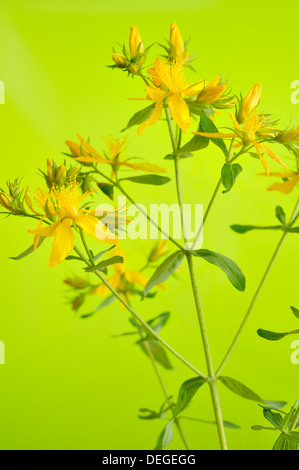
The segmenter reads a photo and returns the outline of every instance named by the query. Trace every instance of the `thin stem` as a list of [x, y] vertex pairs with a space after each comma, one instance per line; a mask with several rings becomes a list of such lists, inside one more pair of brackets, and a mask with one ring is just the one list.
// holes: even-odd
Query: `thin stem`
[[220, 444], [222, 450], [227, 450], [227, 447], [225, 431], [223, 420], [221, 407], [216, 378], [215, 377], [214, 373], [212, 360], [204, 318], [200, 299], [198, 289], [195, 273], [192, 254], [187, 252], [187, 257], [189, 268], [192, 286], [201, 332], [203, 342], [209, 377], [209, 383], [212, 399], [217, 426]]
[[111, 184], [118, 188], [121, 193], [139, 210], [139, 212], [143, 214], [151, 224], [155, 226], [160, 233], [166, 238], [164, 239], [169, 239], [178, 249], [183, 250], [185, 249], [175, 240], [164, 231], [163, 230], [147, 213], [143, 208], [139, 206], [125, 190], [122, 186], [118, 180], [115, 182], [103, 173], [101, 172], [95, 167], [94, 172], [100, 175], [106, 179]]
[[290, 432], [291, 430], [291, 432], [295, 430], [299, 419], [299, 404], [295, 415], [291, 425], [289, 429]]
[[[213, 365], [206, 328], [198, 289], [193, 260], [193, 256], [190, 251], [186, 251], [186, 255], [188, 262], [190, 276], [192, 287], [202, 338], [205, 354], [208, 371], [208, 379], [216, 421], [220, 444], [222, 450], [227, 450], [226, 436], [223, 421], [221, 408], [217, 385], [217, 381], [214, 375]], [[178, 199], [181, 211], [181, 221], [184, 232], [184, 207], [180, 181], [179, 156], [177, 153], [178, 147], [173, 128], [171, 116], [168, 108], [166, 108], [166, 117], [173, 148], [174, 154], [176, 181], [176, 186]], [[186, 241], [185, 232], [184, 234], [185, 243]]]
[[[275, 249], [275, 250], [265, 271], [254, 295], [245, 316], [237, 333], [223, 360], [220, 365], [217, 371], [216, 376], [218, 377], [222, 371], [230, 357], [250, 317], [257, 300], [266, 282], [279, 253], [284, 242], [287, 236], [288, 232], [284, 232], [284, 233]], [[287, 227], [291, 227], [295, 220], [299, 209], [299, 200], [295, 207], [293, 214]]]
[[[134, 309], [130, 307], [127, 303], [109, 283], [102, 274], [102, 273], [98, 271], [94, 271], [94, 273], [103, 283], [111, 292], [134, 317], [135, 319], [139, 321], [144, 328], [170, 352], [200, 377], [207, 379], [207, 376], [200, 371], [182, 356], [175, 350], [152, 329]], [[79, 248], [75, 246], [74, 249], [82, 260], [90, 267], [92, 267], [91, 263], [82, 253]]]
[[[171, 407], [175, 405], [172, 400], [169, 399], [169, 394], [161, 373], [158, 365], [153, 354], [151, 349], [146, 340], [141, 344], [143, 344], [146, 351], [151, 362], [156, 375], [164, 395], [165, 399], [168, 400]], [[181, 438], [187, 450], [191, 450], [187, 439], [180, 425], [178, 417], [177, 419], [176, 417], [174, 421], [175, 423]], [[140, 337], [144, 340], [145, 338], [141, 332], [140, 330]], [[131, 307], [131, 304], [127, 296], [126, 297], [127, 302]]]

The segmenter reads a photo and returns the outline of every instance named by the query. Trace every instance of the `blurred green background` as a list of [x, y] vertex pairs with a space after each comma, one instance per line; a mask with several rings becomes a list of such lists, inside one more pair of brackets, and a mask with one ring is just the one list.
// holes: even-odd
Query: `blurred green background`
[[[6, 84], [6, 104], [0, 107], [1, 187], [8, 178], [23, 177], [24, 184], [42, 185], [37, 171], [49, 156], [62, 163], [65, 139], [74, 139], [77, 132], [90, 137], [95, 147], [101, 147], [101, 137], [119, 131], [135, 111], [142, 107], [140, 103], [127, 101], [128, 97], [144, 97], [144, 86], [137, 80], [126, 79], [126, 75], [105, 67], [111, 63], [111, 47], [128, 40], [129, 26], [139, 25], [145, 45], [168, 38], [170, 22], [178, 22], [184, 39], [191, 36], [190, 52], [199, 52], [195, 64], [199, 78], [211, 79], [220, 73], [231, 82], [234, 92], [247, 92], [257, 80], [263, 84], [262, 107], [288, 123], [298, 116], [299, 108], [290, 103], [291, 82], [299, 78], [296, 58], [298, 54], [298, 1], [290, 0], [274, 4], [268, 0], [245, 3], [234, 0], [169, 0], [100, 2], [95, 0], [27, 0], [2, 0], [0, 10], [0, 78]], [[0, 366], [0, 449], [152, 449], [163, 426], [159, 421], [140, 421], [137, 416], [140, 407], [158, 409], [164, 400], [150, 363], [130, 337], [117, 339], [111, 337], [128, 329], [128, 314], [115, 304], [88, 320], [80, 320], [66, 303], [67, 291], [61, 281], [67, 275], [80, 274], [79, 267], [65, 263], [51, 270], [47, 266], [51, 243], [45, 243], [39, 252], [17, 263], [7, 258], [18, 254], [30, 245], [32, 238], [27, 229], [36, 227], [36, 223], [16, 218], [0, 221], [1, 261], [0, 283], [1, 289], [0, 339], [6, 344], [6, 366]], [[246, 167], [233, 191], [218, 198], [204, 234], [204, 246], [229, 256], [240, 265], [247, 277], [247, 290], [244, 294], [235, 291], [221, 271], [198, 261], [197, 272], [214, 361], [217, 366], [237, 329], [280, 234], [263, 232], [239, 236], [228, 229], [231, 223], [274, 224], [274, 207], [280, 203], [289, 213], [294, 203], [295, 193], [289, 196], [266, 192], [269, 181], [257, 175], [262, 169], [258, 161], [245, 156], [242, 161]], [[299, 366], [290, 364], [291, 339], [269, 344], [256, 335], [257, 328], [288, 330], [297, 326], [289, 310], [290, 305], [299, 306], [297, 264], [298, 236], [289, 236], [242, 338], [224, 373], [238, 379], [267, 399], [282, 399], [292, 403], [297, 399]], [[135, 307], [147, 319], [166, 310], [171, 310], [171, 319], [163, 334], [166, 340], [195, 364], [204, 369], [204, 359], [186, 265], [182, 267], [181, 281], [172, 278], [167, 284], [167, 289], [153, 300], [135, 301]], [[227, 430], [230, 449], [270, 449], [275, 438], [272, 433], [250, 431], [253, 424], [265, 424], [258, 405], [240, 398], [221, 387], [224, 418], [241, 425], [241, 431]], [[185, 202], [207, 203], [219, 174], [224, 158], [215, 146], [210, 145], [208, 149], [183, 162], [182, 169]], [[160, 122], [139, 137], [134, 127], [129, 134], [133, 154], [167, 166], [173, 176], [171, 162], [161, 161], [170, 149], [164, 123]], [[193, 449], [213, 449], [218, 447], [216, 427], [186, 421], [184, 428]], [[131, 185], [128, 189], [139, 202], [172, 202], [175, 196], [173, 181], [167, 186], [155, 189]], [[213, 418], [208, 388], [203, 388], [187, 411], [189, 415], [208, 420]], [[138, 269], [144, 264], [144, 255], [153, 245], [149, 242], [126, 243], [129, 268]], [[170, 394], [176, 396], [181, 382], [193, 375], [174, 359], [176, 371], [162, 371]], [[170, 448], [181, 449], [181, 442], [176, 434]], [[291, 163], [286, 151], [280, 149], [279, 156]], [[273, 161], [271, 169], [279, 169]]]

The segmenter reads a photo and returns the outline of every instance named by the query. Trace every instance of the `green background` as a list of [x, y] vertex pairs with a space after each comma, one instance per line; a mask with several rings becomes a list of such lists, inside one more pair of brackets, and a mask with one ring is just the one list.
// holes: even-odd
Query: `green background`
[[[0, 77], [6, 84], [6, 104], [0, 108], [1, 186], [9, 178], [24, 176], [24, 184], [42, 185], [36, 169], [43, 166], [46, 158], [52, 157], [61, 162], [65, 139], [75, 139], [76, 132], [89, 136], [96, 147], [101, 147], [101, 137], [119, 131], [142, 103], [126, 101], [128, 97], [144, 97], [144, 86], [137, 80], [127, 79], [125, 74], [108, 69], [112, 46], [127, 40], [130, 26], [139, 25], [145, 45], [168, 38], [170, 22], [177, 21], [185, 38], [193, 37], [189, 50], [199, 52], [195, 64], [199, 78], [211, 79], [220, 73], [231, 82], [234, 91], [246, 93], [257, 80], [263, 84], [262, 107], [287, 123], [298, 116], [299, 106], [291, 105], [291, 81], [298, 79], [298, 1], [288, 0], [280, 3], [252, 0], [249, 4], [232, 0], [210, 1], [126, 1], [102, 2], [89, 0], [13, 1], [3, 0], [1, 4], [0, 27], [1, 42]], [[149, 362], [130, 338], [115, 339], [110, 336], [128, 330], [127, 313], [115, 305], [84, 322], [75, 316], [66, 302], [67, 291], [61, 281], [65, 276], [81, 272], [76, 266], [65, 263], [51, 270], [47, 266], [51, 243], [45, 243], [40, 251], [18, 263], [7, 259], [29, 247], [32, 238], [27, 229], [35, 227], [36, 223], [16, 218], [1, 221], [0, 285], [1, 289], [0, 338], [6, 344], [6, 365], [0, 367], [0, 448], [5, 449], [53, 448], [58, 449], [152, 449], [164, 423], [158, 421], [141, 422], [137, 416], [139, 407], [158, 409], [164, 399]], [[232, 192], [219, 197], [204, 234], [205, 246], [233, 258], [245, 272], [248, 286], [245, 294], [235, 291], [221, 271], [198, 261], [197, 272], [214, 362], [218, 364], [231, 340], [278, 240], [279, 234], [256, 232], [240, 237], [229, 230], [230, 223], [274, 224], [274, 207], [279, 203], [290, 213], [296, 194], [287, 196], [265, 191], [269, 181], [257, 175], [262, 169], [258, 161], [247, 156], [242, 160], [246, 168]], [[283, 399], [292, 403], [297, 399], [299, 366], [290, 364], [291, 339], [269, 344], [256, 335], [257, 328], [287, 330], [299, 327], [289, 311], [289, 305], [299, 306], [298, 283], [298, 237], [289, 237], [257, 304], [251, 321], [224, 372], [238, 379], [267, 399]], [[184, 264], [179, 281], [172, 279], [155, 300], [135, 301], [136, 308], [146, 319], [167, 310], [171, 311], [171, 319], [162, 336], [202, 370], [205, 366], [187, 270]], [[274, 440], [274, 433], [250, 431], [252, 424], [265, 424], [259, 405], [235, 396], [221, 386], [224, 418], [243, 426], [239, 431], [227, 430], [230, 449], [270, 449]], [[223, 155], [211, 144], [207, 150], [181, 163], [185, 202], [207, 203], [223, 163]], [[173, 176], [172, 164], [161, 159], [171, 150], [166, 135], [165, 125], [161, 122], [138, 137], [135, 127], [129, 133], [133, 154], [167, 166]], [[216, 427], [188, 422], [184, 427], [193, 449], [213, 449], [218, 447]], [[155, 190], [128, 185], [133, 196], [141, 202], [172, 202], [175, 197], [173, 180], [169, 185]], [[208, 387], [199, 391], [187, 414], [205, 419], [213, 419]], [[170, 394], [177, 395], [180, 383], [193, 375], [174, 359], [177, 370], [163, 373]], [[144, 264], [144, 255], [152, 245], [148, 242], [127, 243], [129, 268], [137, 269]], [[181, 449], [180, 439], [176, 435], [170, 448]], [[278, 155], [290, 163], [287, 152], [280, 148]]]

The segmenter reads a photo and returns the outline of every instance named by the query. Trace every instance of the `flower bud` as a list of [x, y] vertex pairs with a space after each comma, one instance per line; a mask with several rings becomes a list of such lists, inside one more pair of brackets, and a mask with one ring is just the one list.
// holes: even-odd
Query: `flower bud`
[[126, 68], [127, 66], [127, 60], [125, 56], [117, 53], [113, 53], [112, 56], [113, 61], [114, 61], [117, 66], [117, 67], [122, 68]]
[[261, 84], [257, 83], [259, 84], [255, 84], [243, 100], [243, 97], [240, 101], [239, 105], [239, 109], [236, 117], [238, 122], [243, 124], [252, 112], [258, 105], [260, 100], [262, 87], [261, 89]]
[[171, 25], [170, 32], [170, 42], [174, 49], [173, 54], [175, 59], [176, 58], [184, 58], [185, 54], [185, 48], [183, 40], [178, 27], [176, 23], [172, 23]]
[[139, 33], [139, 29], [136, 25], [135, 27], [131, 27], [130, 37], [129, 40], [129, 45], [132, 59], [133, 58], [134, 58], [139, 54], [143, 54], [144, 52], [144, 48], [142, 40]]
[[84, 289], [88, 287], [89, 285], [87, 281], [83, 279], [79, 278], [71, 278], [64, 280], [64, 283], [75, 289]]
[[62, 186], [65, 184], [67, 176], [67, 173], [65, 165], [61, 165], [61, 166], [57, 168], [55, 176], [55, 182], [58, 186]]
[[13, 198], [9, 195], [4, 192], [1, 192], [0, 195], [0, 204], [6, 209], [12, 212], [14, 210], [12, 205], [13, 201]]
[[158, 242], [152, 250], [149, 256], [148, 260], [149, 262], [153, 262], [155, 261], [166, 253], [167, 249], [168, 241], [166, 240], [162, 240]]
[[47, 174], [49, 182], [49, 183], [53, 183], [53, 161], [49, 159], [47, 159]]

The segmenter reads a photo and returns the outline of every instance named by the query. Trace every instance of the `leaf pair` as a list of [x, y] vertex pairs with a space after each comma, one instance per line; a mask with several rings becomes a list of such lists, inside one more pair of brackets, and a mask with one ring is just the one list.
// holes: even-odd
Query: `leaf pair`
[[[291, 335], [299, 334], [299, 329], [298, 329], [283, 333], [279, 333], [267, 330], [261, 329], [260, 328], [257, 332], [260, 337], [269, 341], [277, 341]], [[299, 310], [294, 307], [290, 307], [294, 315], [298, 320], [299, 318]]]
[[273, 450], [298, 450], [299, 440], [299, 432], [294, 431], [299, 427], [298, 416], [298, 411], [299, 403], [296, 402], [295, 406], [291, 408], [290, 412], [283, 415], [281, 410], [278, 411], [271, 408], [263, 407], [263, 414], [266, 419], [270, 422], [273, 427], [268, 427], [257, 425], [253, 426], [251, 430], [258, 431], [279, 431], [280, 434], [274, 445]]
[[[193, 256], [204, 259], [206, 261], [218, 267], [225, 272], [232, 285], [239, 291], [244, 291], [246, 287], [246, 283], [245, 276], [235, 262], [228, 258], [218, 253], [204, 249], [197, 250], [191, 251], [190, 252]], [[179, 267], [182, 263], [185, 256], [185, 253], [181, 251], [177, 251], [171, 255], [159, 266], [150, 279], [147, 284], [144, 291], [144, 296], [146, 297], [153, 287], [166, 281]]]

